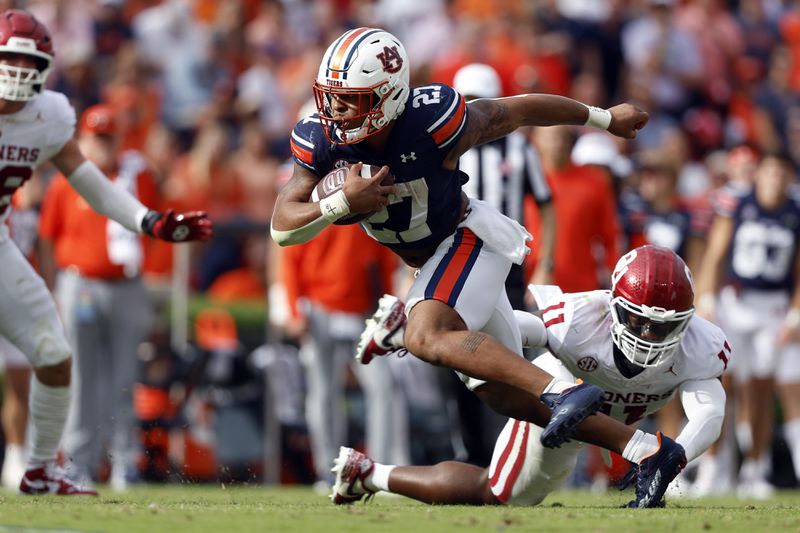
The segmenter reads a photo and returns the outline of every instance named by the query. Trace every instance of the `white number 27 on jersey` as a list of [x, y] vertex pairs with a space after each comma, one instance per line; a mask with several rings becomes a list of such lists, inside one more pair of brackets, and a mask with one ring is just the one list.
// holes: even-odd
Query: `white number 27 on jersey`
[[[424, 178], [419, 178], [409, 182], [395, 184], [395, 194], [390, 197], [390, 205], [368, 219], [365, 225], [368, 233], [375, 239], [382, 243], [403, 243], [419, 241], [431, 235], [431, 230], [427, 223], [428, 209], [428, 188]], [[400, 204], [410, 204], [408, 219], [398, 216], [397, 211], [402, 213]], [[390, 210], [394, 216], [390, 221]]]
[[414, 88], [412, 94], [412, 108], [418, 108], [422, 105], [438, 104], [441, 100], [441, 91], [438, 86], [428, 85]]

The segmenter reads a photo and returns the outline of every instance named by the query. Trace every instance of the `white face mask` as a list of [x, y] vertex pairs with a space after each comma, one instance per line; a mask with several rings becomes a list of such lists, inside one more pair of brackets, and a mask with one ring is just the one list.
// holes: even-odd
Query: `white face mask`
[[0, 99], [12, 101], [27, 101], [33, 99], [39, 92], [43, 86], [48, 72], [32, 68], [0, 64]]
[[655, 367], [663, 364], [671, 359], [680, 344], [689, 321], [694, 312], [694, 308], [681, 312], [635, 305], [623, 298], [617, 297], [611, 300], [612, 325], [611, 330], [613, 342], [631, 363], [641, 367]]

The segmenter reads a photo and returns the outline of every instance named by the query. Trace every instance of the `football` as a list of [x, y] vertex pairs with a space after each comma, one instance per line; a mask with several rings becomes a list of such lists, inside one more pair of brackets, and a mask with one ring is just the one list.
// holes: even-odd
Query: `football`
[[[342, 188], [351, 165], [334, 169], [322, 178], [318, 183], [312, 192], [311, 200], [315, 202], [330, 196]], [[357, 223], [372, 215], [374, 213], [361, 213], [345, 216], [335, 221], [334, 224], [339, 225], [349, 225]], [[368, 179], [380, 170], [380, 166], [363, 164], [361, 171], [361, 178]], [[382, 182], [382, 185], [390, 185], [394, 183], [394, 177], [390, 172]]]

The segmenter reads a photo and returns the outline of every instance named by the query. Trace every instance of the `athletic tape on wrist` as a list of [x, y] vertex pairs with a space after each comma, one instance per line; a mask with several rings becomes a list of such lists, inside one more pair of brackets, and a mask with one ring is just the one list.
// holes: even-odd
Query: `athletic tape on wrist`
[[607, 130], [611, 121], [611, 114], [608, 110], [592, 106], [586, 106], [589, 113], [585, 126], [588, 126], [604, 130]]
[[320, 210], [323, 217], [332, 222], [333, 222], [349, 214], [349, 204], [343, 190], [340, 190], [328, 197], [320, 200]]

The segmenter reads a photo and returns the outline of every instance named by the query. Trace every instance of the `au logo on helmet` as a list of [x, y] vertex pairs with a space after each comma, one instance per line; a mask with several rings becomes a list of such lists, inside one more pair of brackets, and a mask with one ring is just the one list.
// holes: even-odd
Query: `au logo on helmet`
[[382, 62], [384, 71], [390, 73], [396, 73], [402, 68], [403, 60], [398, 51], [396, 46], [384, 46], [382, 52], [375, 56]]

